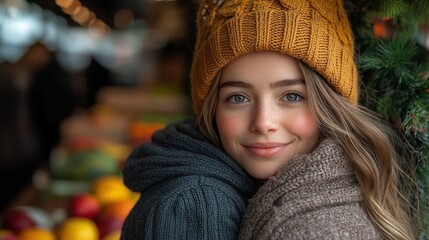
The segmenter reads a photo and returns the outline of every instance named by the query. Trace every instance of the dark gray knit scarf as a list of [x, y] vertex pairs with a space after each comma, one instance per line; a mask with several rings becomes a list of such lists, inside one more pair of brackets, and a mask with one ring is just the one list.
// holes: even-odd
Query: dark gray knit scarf
[[349, 159], [342, 149], [332, 140], [324, 139], [312, 154], [296, 156], [292, 159], [280, 170], [278, 174], [267, 181], [258, 191], [250, 201], [243, 220], [239, 239], [303, 239], [307, 240], [316, 239], [358, 239], [367, 240], [381, 238], [364, 210], [362, 192], [356, 178], [354, 170]]
[[182, 176], [202, 176], [214, 178], [224, 182], [234, 188], [240, 193], [247, 198], [252, 196], [260, 185], [260, 182], [250, 176], [239, 164], [234, 161], [221, 149], [206, 139], [197, 129], [194, 119], [187, 119], [185, 120], [171, 124], [164, 129], [156, 132], [152, 138], [152, 142], [144, 144], [136, 148], [129, 157], [123, 169], [124, 181], [127, 186], [134, 191], [141, 192], [166, 180]]

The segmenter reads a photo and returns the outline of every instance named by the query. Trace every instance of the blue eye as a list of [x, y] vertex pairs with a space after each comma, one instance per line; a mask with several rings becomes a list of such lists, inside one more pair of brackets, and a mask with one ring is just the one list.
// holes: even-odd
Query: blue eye
[[232, 103], [237, 104], [235, 103], [240, 103], [247, 102], [248, 100], [245, 96], [241, 95], [233, 95], [229, 97], [228, 97], [226, 101]]
[[290, 93], [286, 94], [283, 98], [285, 100], [289, 102], [297, 102], [302, 100], [303, 98], [302, 96], [296, 93]]

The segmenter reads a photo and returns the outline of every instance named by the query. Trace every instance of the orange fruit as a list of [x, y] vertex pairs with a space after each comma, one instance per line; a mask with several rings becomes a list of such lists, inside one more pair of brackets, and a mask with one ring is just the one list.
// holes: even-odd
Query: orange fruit
[[96, 225], [92, 220], [86, 218], [72, 217], [65, 220], [61, 225], [58, 230], [58, 240], [98, 240], [99, 236], [98, 229]]
[[19, 240], [54, 240], [56, 239], [54, 233], [49, 230], [37, 227], [30, 227], [32, 228], [28, 228], [21, 231], [18, 235]]
[[140, 194], [142, 193], [134, 192], [133, 192], [130, 198], [135, 202], [137, 202], [140, 197]]
[[124, 185], [121, 177], [114, 175], [105, 175], [95, 180], [92, 185], [92, 191], [95, 196], [98, 200], [102, 206], [118, 201], [124, 200], [129, 198], [132, 196], [133, 192]]
[[134, 199], [128, 198], [129, 199], [125, 199], [114, 202], [111, 203], [106, 205], [104, 211], [103, 209], [103, 214], [112, 215], [113, 215], [124, 221], [127, 216], [136, 203]]
[[149, 141], [154, 132], [165, 127], [165, 124], [164, 124], [160, 122], [153, 122], [135, 121], [130, 124], [129, 129], [129, 135], [131, 140], [137, 142], [141, 143]]

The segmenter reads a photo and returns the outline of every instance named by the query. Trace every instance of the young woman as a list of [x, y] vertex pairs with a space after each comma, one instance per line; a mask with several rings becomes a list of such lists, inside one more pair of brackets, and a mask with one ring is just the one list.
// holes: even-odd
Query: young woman
[[354, 56], [353, 38], [344, 8], [340, 0], [320, 1], [277, 0], [253, 1], [246, 0], [216, 1], [202, 1], [198, 14], [198, 32], [191, 78], [194, 119], [174, 124], [154, 134], [152, 142], [138, 147], [129, 158], [124, 169], [124, 181], [132, 190], [141, 192], [141, 197], [125, 222], [121, 239], [251, 239], [413, 239], [412, 232], [399, 190], [399, 169], [396, 154], [383, 125], [367, 111], [358, 106], [358, 79]]
[[[401, 199], [398, 187], [398, 170], [396, 155], [388, 134], [391, 130], [367, 110], [361, 109], [337, 93], [316, 73], [304, 64], [289, 56], [275, 52], [262, 51], [238, 57], [226, 66], [208, 94], [216, 99], [212, 104], [203, 107], [202, 122], [208, 136], [214, 142], [220, 142], [226, 151], [248, 172], [253, 176], [260, 179], [268, 179], [251, 200], [243, 220], [240, 239], [413, 239], [409, 220], [401, 205], [405, 199]], [[216, 130], [209, 126], [216, 126]]]

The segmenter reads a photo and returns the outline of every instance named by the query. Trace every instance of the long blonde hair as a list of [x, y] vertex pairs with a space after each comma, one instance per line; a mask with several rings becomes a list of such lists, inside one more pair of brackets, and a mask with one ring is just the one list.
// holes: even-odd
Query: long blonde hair
[[400, 177], [403, 173], [399, 165], [400, 160], [394, 144], [395, 136], [393, 129], [386, 124], [373, 112], [366, 108], [355, 105], [333, 91], [323, 79], [314, 71], [300, 62], [301, 69], [306, 80], [306, 84], [309, 97], [309, 104], [320, 124], [322, 133], [326, 137], [335, 139], [345, 150], [355, 166], [357, 177], [363, 192], [366, 211], [374, 223], [386, 239], [414, 239], [410, 218], [407, 210], [409, 203], [407, 198], [400, 189]]
[[[399, 179], [402, 172], [399, 166], [399, 157], [392, 142], [393, 130], [368, 109], [356, 105], [333, 91], [322, 77], [303, 63], [298, 62], [306, 81], [309, 104], [320, 124], [323, 136], [335, 139], [347, 153], [356, 168], [357, 177], [363, 192], [365, 208], [371, 220], [386, 239], [397, 240], [401, 239], [408, 240], [415, 239], [408, 211], [409, 207], [407, 197], [401, 193]], [[201, 114], [197, 117], [198, 125], [203, 133], [216, 144], [220, 145], [214, 118], [221, 70], [215, 78], [203, 106]]]

